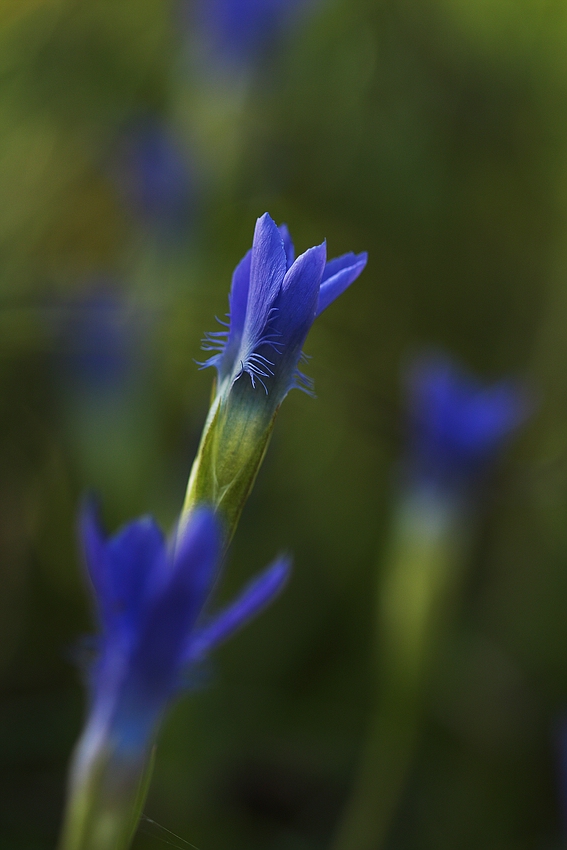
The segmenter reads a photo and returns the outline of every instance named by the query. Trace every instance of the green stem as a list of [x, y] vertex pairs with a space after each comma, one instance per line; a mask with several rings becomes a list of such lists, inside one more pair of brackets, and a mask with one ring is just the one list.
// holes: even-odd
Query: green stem
[[379, 850], [386, 840], [398, 807], [412, 762], [423, 714], [423, 695], [439, 640], [444, 631], [448, 614], [453, 608], [451, 600], [459, 583], [462, 539], [458, 513], [452, 505], [418, 499], [407, 501], [400, 510], [377, 601], [377, 629], [375, 653], [375, 696], [351, 795], [342, 814], [331, 850]]

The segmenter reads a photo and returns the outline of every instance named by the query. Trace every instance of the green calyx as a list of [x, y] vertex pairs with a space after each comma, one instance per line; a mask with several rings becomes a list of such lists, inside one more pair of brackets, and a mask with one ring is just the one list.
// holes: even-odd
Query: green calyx
[[274, 408], [267, 397], [263, 398], [260, 393], [238, 380], [227, 393], [219, 393], [214, 397], [204, 429], [198, 452], [191, 471], [181, 518], [183, 524], [197, 504], [211, 504], [223, 515], [226, 525], [225, 549], [230, 543], [245, 503], [250, 493], [267, 449], [277, 413], [278, 407]]
[[103, 748], [79, 774], [72, 778], [61, 838], [58, 850], [129, 850], [141, 816], [154, 766], [155, 747], [146, 758], [132, 764], [118, 764], [110, 752]]

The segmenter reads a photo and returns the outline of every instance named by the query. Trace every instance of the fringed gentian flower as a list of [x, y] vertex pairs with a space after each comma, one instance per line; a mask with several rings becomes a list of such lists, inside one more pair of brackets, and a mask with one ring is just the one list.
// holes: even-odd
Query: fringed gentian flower
[[202, 366], [215, 366], [217, 373], [216, 390], [196, 461], [191, 474], [184, 511], [189, 512], [193, 504], [206, 501], [221, 508], [228, 522], [230, 536], [249, 492], [266, 449], [278, 408], [290, 389], [299, 388], [311, 393], [311, 382], [299, 369], [304, 341], [313, 322], [360, 274], [366, 265], [367, 255], [348, 253], [327, 263], [325, 243], [309, 249], [294, 260], [294, 247], [285, 224], [278, 228], [266, 212], [257, 222], [252, 247], [235, 269], [229, 300], [230, 312], [226, 329], [208, 334], [203, 342], [205, 350], [215, 352]]
[[414, 483], [432, 491], [457, 494], [469, 490], [488, 470], [509, 437], [527, 417], [529, 407], [525, 392], [514, 381], [506, 380], [487, 386], [463, 371], [449, 359], [440, 356], [418, 361], [410, 372], [408, 386], [408, 409], [410, 430], [409, 469]]
[[82, 516], [81, 533], [88, 572], [96, 600], [100, 630], [95, 661], [89, 673], [90, 703], [86, 726], [75, 751], [70, 778], [70, 795], [61, 850], [121, 850], [129, 845], [140, 812], [138, 803], [156, 730], [171, 700], [182, 691], [187, 670], [270, 602], [284, 584], [290, 566], [284, 558], [277, 561], [248, 586], [232, 605], [208, 621], [202, 617], [218, 572], [223, 540], [219, 522], [210, 509], [197, 508], [169, 545], [151, 517], [132, 522], [108, 541], [101, 533], [91, 507]]

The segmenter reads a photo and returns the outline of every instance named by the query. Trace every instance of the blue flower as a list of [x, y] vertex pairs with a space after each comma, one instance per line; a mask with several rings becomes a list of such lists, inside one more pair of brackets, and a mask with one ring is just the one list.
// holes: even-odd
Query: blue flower
[[408, 407], [410, 430], [409, 466], [413, 480], [426, 487], [445, 492], [466, 489], [480, 478], [497, 456], [508, 438], [527, 418], [530, 406], [525, 391], [516, 383], [505, 380], [487, 387], [461, 370], [449, 359], [439, 356], [419, 360], [410, 371], [408, 385]]
[[311, 0], [198, 0], [195, 7], [195, 24], [209, 51], [220, 65], [236, 67], [245, 67], [254, 63], [260, 56], [277, 38], [280, 33], [291, 25], [296, 12]]
[[144, 518], [131, 522], [109, 540], [101, 533], [93, 507], [88, 505], [81, 518], [81, 534], [89, 577], [93, 587], [100, 629], [95, 660], [89, 672], [90, 704], [86, 726], [75, 750], [70, 776], [70, 791], [60, 847], [64, 850], [83, 850], [106, 847], [126, 848], [130, 845], [147, 788], [150, 751], [159, 722], [172, 699], [183, 689], [186, 671], [268, 604], [281, 589], [290, 569], [286, 559], [280, 559], [258, 576], [227, 609], [208, 620], [202, 616], [220, 568], [222, 533], [219, 520], [209, 508], [197, 507], [168, 544], [152, 518]]
[[265, 454], [280, 404], [290, 389], [297, 387], [311, 393], [311, 382], [298, 368], [305, 338], [316, 317], [358, 277], [366, 265], [367, 255], [350, 253], [326, 263], [326, 244], [311, 248], [295, 259], [293, 244], [285, 224], [278, 228], [266, 212], [257, 222], [252, 247], [235, 269], [229, 300], [229, 321], [223, 330], [205, 335], [203, 348], [214, 353], [202, 366], [215, 366], [218, 379], [197, 455], [190, 474], [182, 516], [189, 515], [196, 505], [203, 503], [212, 505], [223, 514], [226, 546], [232, 536]]
[[131, 128], [122, 141], [123, 149], [119, 158], [117, 179], [128, 203], [139, 218], [158, 234], [168, 239], [185, 236], [187, 227], [195, 206], [197, 194], [194, 175], [189, 158], [184, 154], [178, 141], [165, 123], [154, 118], [147, 118]]
[[248, 379], [254, 391], [259, 384], [272, 400], [272, 407], [277, 407], [291, 388], [297, 387], [310, 391], [310, 381], [297, 369], [306, 336], [316, 317], [338, 297], [361, 273], [367, 263], [367, 253], [349, 253], [326, 263], [326, 243], [309, 249], [294, 260], [294, 247], [286, 226], [278, 227], [266, 212], [257, 222], [252, 247], [235, 269], [229, 300], [229, 322], [226, 330], [206, 334], [203, 348], [217, 352], [201, 365], [217, 367], [219, 392], [228, 392], [237, 381]]
[[112, 281], [103, 278], [90, 281], [75, 299], [54, 306], [60, 318], [59, 336], [60, 362], [64, 374], [76, 385], [96, 393], [122, 392], [141, 365], [142, 344], [148, 323], [147, 318], [140, 309], [128, 304], [126, 297]]
[[87, 759], [102, 741], [113, 754], [113, 759], [135, 761], [151, 742], [156, 725], [171, 699], [181, 690], [188, 668], [235, 631], [271, 601], [284, 584], [290, 568], [286, 559], [279, 559], [248, 586], [232, 605], [209, 621], [202, 617], [218, 573], [221, 554], [221, 524], [210, 509], [197, 508], [169, 545], [158, 526], [148, 517], [131, 522], [109, 540], [102, 535], [92, 507], [88, 507], [82, 515], [81, 532], [88, 572], [94, 591], [100, 627], [97, 658], [90, 672], [91, 707], [82, 749]]

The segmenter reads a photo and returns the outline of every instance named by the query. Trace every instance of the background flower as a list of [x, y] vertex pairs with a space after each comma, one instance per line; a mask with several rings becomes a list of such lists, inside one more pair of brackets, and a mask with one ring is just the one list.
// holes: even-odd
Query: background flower
[[163, 120], [149, 117], [136, 122], [124, 133], [113, 168], [117, 183], [129, 208], [151, 235], [170, 243], [186, 239], [198, 205], [198, 194], [196, 168], [185, 147]]
[[253, 65], [273, 48], [281, 36], [291, 29], [302, 7], [312, 4], [313, 0], [209, 0], [198, 0], [193, 5], [193, 13], [190, 19], [198, 33], [199, 39], [205, 46], [210, 62], [214, 62], [219, 67], [228, 70], [242, 69]]
[[497, 458], [507, 439], [526, 419], [530, 406], [525, 389], [510, 380], [487, 385], [465, 372], [448, 357], [436, 356], [417, 360], [407, 375], [407, 399], [409, 435], [408, 460], [409, 475], [417, 484], [435, 491], [458, 492], [473, 487]]

